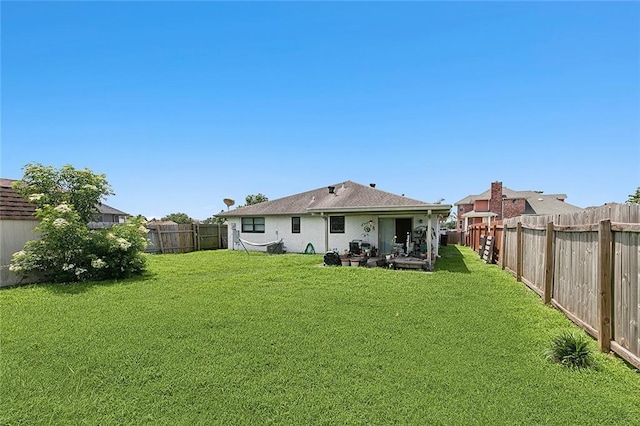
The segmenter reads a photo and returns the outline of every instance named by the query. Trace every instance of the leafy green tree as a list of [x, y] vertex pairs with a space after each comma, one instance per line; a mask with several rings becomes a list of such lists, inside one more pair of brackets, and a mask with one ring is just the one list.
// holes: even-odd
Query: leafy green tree
[[22, 179], [14, 183], [13, 187], [17, 192], [32, 203], [41, 208], [46, 205], [55, 207], [64, 203], [72, 207], [79, 217], [80, 221], [86, 224], [94, 219], [99, 212], [98, 207], [103, 199], [109, 195], [113, 195], [112, 189], [108, 183], [104, 174], [94, 174], [90, 169], [79, 170], [70, 165], [66, 165], [59, 169], [51, 166], [44, 166], [38, 163], [30, 163], [23, 167], [24, 174]]
[[[202, 223], [207, 224], [222, 224], [227, 221], [227, 219], [223, 217], [216, 216], [214, 215], [202, 221]], [[224, 209], [223, 211], [220, 212], [224, 212]]]
[[446, 222], [443, 224], [443, 228], [447, 229], [451, 229], [452, 230], [456, 228], [456, 224], [455, 222], [449, 221], [450, 222]]
[[[65, 166], [60, 170], [50, 167], [30, 164], [25, 169], [25, 179], [16, 183], [15, 187], [19, 193], [28, 194], [29, 201], [36, 205], [36, 217], [40, 224], [34, 229], [41, 234], [40, 239], [27, 242], [21, 251], [13, 254], [10, 270], [24, 276], [37, 274], [46, 279], [61, 282], [118, 278], [141, 272], [145, 267], [146, 261], [143, 252], [147, 245], [145, 221], [141, 218], [132, 218], [125, 224], [95, 231], [90, 231], [87, 225], [96, 211], [88, 206], [96, 206], [102, 196], [111, 191], [104, 175], [95, 175], [86, 169], [78, 173], [72, 166]], [[75, 205], [81, 206], [79, 212]]]
[[268, 201], [268, 197], [261, 193], [257, 193], [259, 194], [245, 196], [247, 197], [245, 199], [247, 207], [249, 205], [251, 205], [256, 204]]
[[630, 195], [627, 201], [627, 203], [640, 203], [640, 187], [638, 187], [635, 193]]
[[172, 221], [178, 224], [188, 224], [193, 223], [193, 219], [189, 217], [186, 213], [178, 212], [176, 213], [172, 213], [165, 216], [160, 219], [163, 221]]

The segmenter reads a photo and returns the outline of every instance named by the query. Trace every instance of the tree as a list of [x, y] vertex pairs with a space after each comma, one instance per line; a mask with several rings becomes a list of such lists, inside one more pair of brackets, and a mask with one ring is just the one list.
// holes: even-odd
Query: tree
[[193, 223], [193, 219], [189, 217], [186, 213], [179, 212], [177, 213], [172, 213], [165, 216], [160, 219], [163, 221], [172, 221], [179, 224], [188, 224]]
[[448, 229], [456, 229], [457, 214], [453, 211], [451, 211], [449, 216], [447, 217], [446, 221], [443, 225], [443, 228]]
[[95, 174], [88, 169], [78, 170], [70, 165], [65, 165], [60, 169], [50, 166], [44, 166], [38, 163], [29, 163], [23, 168], [24, 174], [22, 179], [14, 183], [13, 187], [17, 192], [32, 203], [41, 208], [46, 205], [53, 206], [64, 204], [71, 206], [78, 215], [81, 221], [86, 224], [95, 219], [96, 215], [99, 214], [98, 207], [106, 196], [114, 194], [104, 174]]
[[[217, 216], [214, 215], [202, 221], [202, 223], [207, 224], [222, 224], [227, 221], [227, 219], [223, 217]], [[221, 213], [225, 212], [223, 211], [225, 210], [221, 210]]]
[[264, 194], [260, 193], [258, 193], [258, 194], [246, 196], [245, 201], [246, 201], [246, 205], [251, 205], [260, 203], [268, 201], [268, 199]]
[[629, 195], [629, 197], [627, 201], [627, 203], [640, 203], [640, 188], [639, 186], [636, 190], [635, 194], [633, 194]]
[[456, 223], [452, 221], [451, 221], [443, 223], [443, 228], [446, 229], [452, 229], [450, 230], [456, 229]]
[[25, 195], [30, 202], [36, 205], [36, 216], [40, 224], [33, 230], [40, 233], [40, 239], [27, 242], [21, 251], [13, 254], [10, 270], [18, 274], [27, 275], [35, 273], [48, 279], [61, 282], [118, 278], [142, 272], [147, 262], [142, 253], [147, 245], [145, 222], [140, 218], [133, 218], [125, 224], [95, 231], [90, 231], [87, 225], [96, 213], [96, 206], [104, 195], [112, 193], [104, 175], [96, 175], [87, 169], [80, 171], [66, 165], [60, 170], [38, 164], [27, 164], [24, 179], [14, 185], [18, 193]]

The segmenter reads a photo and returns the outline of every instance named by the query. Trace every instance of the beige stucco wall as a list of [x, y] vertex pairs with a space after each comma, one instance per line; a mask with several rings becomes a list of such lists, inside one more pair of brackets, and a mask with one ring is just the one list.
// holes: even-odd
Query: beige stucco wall
[[8, 286], [22, 283], [33, 282], [34, 280], [25, 280], [20, 277], [9, 270], [10, 265], [13, 253], [20, 251], [23, 247], [26, 241], [38, 239], [38, 235], [32, 231], [38, 225], [38, 221], [32, 220], [0, 220], [0, 287]]

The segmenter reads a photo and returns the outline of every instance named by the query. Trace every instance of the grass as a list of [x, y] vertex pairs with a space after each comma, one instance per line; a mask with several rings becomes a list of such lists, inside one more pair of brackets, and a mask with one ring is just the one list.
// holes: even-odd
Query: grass
[[616, 358], [595, 354], [596, 369], [571, 370], [546, 360], [545, 351], [556, 334], [576, 327], [497, 266], [483, 264], [471, 250], [448, 245], [434, 273], [343, 267], [319, 267], [322, 255], [276, 255], [224, 251], [152, 256], [146, 276], [118, 282], [30, 286], [0, 290], [1, 331], [0, 424], [171, 424], [560, 424], [640, 424], [640, 374]]

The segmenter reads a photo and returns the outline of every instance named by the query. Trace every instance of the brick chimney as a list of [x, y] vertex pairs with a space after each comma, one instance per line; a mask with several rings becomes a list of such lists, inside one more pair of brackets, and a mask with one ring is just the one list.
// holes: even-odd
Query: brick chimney
[[494, 213], [498, 215], [495, 219], [498, 220], [502, 220], [502, 200], [503, 202], [502, 193], [503, 195], [502, 188], [502, 182], [495, 181], [491, 183], [491, 192], [489, 204], [489, 210]]

